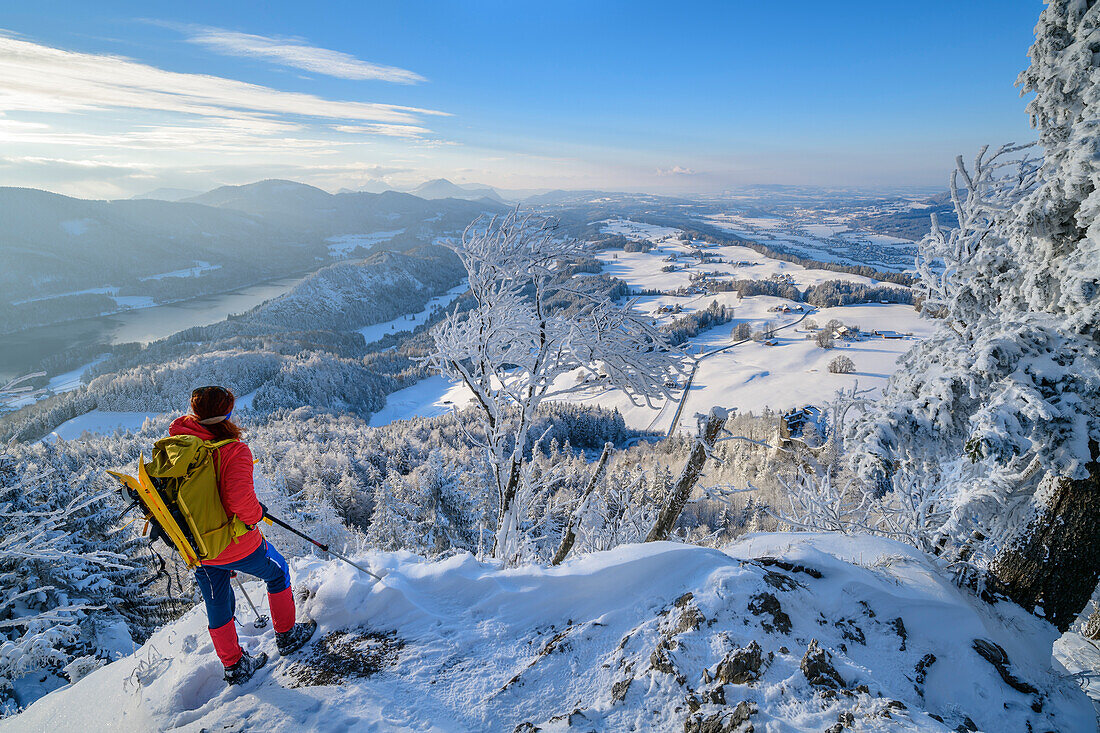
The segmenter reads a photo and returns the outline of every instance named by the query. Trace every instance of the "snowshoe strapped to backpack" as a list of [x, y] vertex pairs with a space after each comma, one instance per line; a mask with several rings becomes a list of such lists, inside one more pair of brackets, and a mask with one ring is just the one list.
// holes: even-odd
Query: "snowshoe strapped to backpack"
[[177, 549], [189, 566], [194, 567], [221, 554], [236, 539], [248, 532], [247, 526], [236, 516], [228, 517], [221, 502], [218, 486], [217, 449], [234, 441], [230, 440], [210, 442], [191, 435], [178, 435], [158, 440], [154, 445], [152, 460], [148, 463], [140, 459], [138, 478], [107, 471], [122, 482], [131, 498], [142, 505], [147, 520], [153, 528], [150, 537], [163, 536]]

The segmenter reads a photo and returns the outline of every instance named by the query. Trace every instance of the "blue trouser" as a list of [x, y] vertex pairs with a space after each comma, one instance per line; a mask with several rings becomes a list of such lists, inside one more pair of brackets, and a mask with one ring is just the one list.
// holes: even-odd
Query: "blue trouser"
[[195, 569], [195, 577], [206, 604], [209, 629], [216, 629], [230, 622], [234, 616], [235, 600], [231, 584], [233, 571], [251, 575], [265, 581], [269, 594], [279, 593], [290, 586], [290, 575], [286, 560], [264, 539], [260, 547], [243, 559], [220, 565], [202, 565]]

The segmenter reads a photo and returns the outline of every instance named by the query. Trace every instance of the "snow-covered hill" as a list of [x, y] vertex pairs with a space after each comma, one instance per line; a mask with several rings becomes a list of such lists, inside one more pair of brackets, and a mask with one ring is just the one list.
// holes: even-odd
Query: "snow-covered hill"
[[[673, 543], [638, 544], [577, 558], [560, 568], [496, 569], [463, 555], [432, 563], [407, 554], [367, 554], [369, 565], [389, 571], [379, 584], [346, 566], [317, 559], [297, 563], [295, 575], [301, 608], [321, 624], [315, 641], [288, 660], [275, 654], [271, 629], [257, 631], [241, 602], [242, 643], [273, 655], [270, 664], [241, 689], [224, 686], [199, 607], [157, 634], [131, 655], [39, 700], [23, 713], [0, 724], [2, 731], [115, 730], [323, 731], [352, 730], [730, 730], [1093, 731], [1093, 708], [1073, 680], [1051, 669], [1052, 627], [1009, 603], [990, 607], [945, 580], [923, 554], [892, 541], [831, 535], [753, 534], [723, 551]], [[248, 590], [260, 598], [259, 583]]]

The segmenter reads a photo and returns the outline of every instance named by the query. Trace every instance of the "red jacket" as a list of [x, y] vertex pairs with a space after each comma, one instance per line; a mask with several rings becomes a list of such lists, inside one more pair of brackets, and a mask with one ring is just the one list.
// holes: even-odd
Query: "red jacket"
[[[235, 515], [248, 525], [258, 524], [263, 519], [263, 512], [255, 493], [253, 482], [253, 456], [245, 442], [236, 441], [217, 449], [219, 471], [218, 478], [220, 497], [227, 516]], [[257, 529], [253, 529], [230, 544], [222, 553], [212, 560], [205, 560], [202, 564], [219, 565], [243, 559], [259, 548], [263, 540], [261, 532]], [[213, 440], [213, 434], [192, 415], [185, 415], [174, 420], [169, 429], [169, 435], [193, 435], [205, 440]]]

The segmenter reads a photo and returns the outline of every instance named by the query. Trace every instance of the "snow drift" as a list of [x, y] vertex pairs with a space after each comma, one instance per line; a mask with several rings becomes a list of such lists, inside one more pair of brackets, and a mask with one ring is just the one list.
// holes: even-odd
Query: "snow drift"
[[[237, 602], [243, 645], [273, 655], [267, 667], [242, 688], [226, 688], [209, 640], [201, 606], [157, 633], [141, 649], [32, 704], [25, 712], [0, 724], [0, 730], [229, 730], [302, 731], [369, 730], [681, 730], [879, 730], [1092, 731], [1096, 724], [1091, 704], [1072, 679], [1052, 667], [1053, 627], [1008, 603], [988, 606], [943, 578], [922, 553], [893, 541], [820, 534], [753, 534], [724, 551], [670, 543], [632, 545], [577, 558], [558, 568], [532, 567], [502, 570], [464, 555], [432, 563], [406, 553], [367, 553], [363, 561], [389, 574], [379, 583], [343, 565], [314, 558], [297, 562], [294, 574], [301, 611], [321, 625], [313, 643], [288, 659], [277, 656], [271, 629], [256, 630], [244, 602]], [[246, 586], [255, 599], [263, 596], [259, 582]]]

